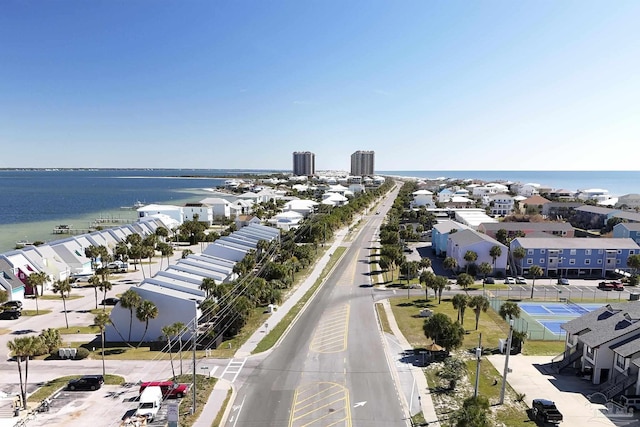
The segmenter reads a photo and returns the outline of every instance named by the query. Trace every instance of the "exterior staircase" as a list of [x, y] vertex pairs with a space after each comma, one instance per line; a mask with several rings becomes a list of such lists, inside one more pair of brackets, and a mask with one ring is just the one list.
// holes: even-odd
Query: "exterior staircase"
[[581, 358], [582, 354], [582, 348], [578, 346], [574, 346], [566, 350], [562, 353], [552, 359], [552, 365], [558, 374], [564, 369], [572, 364]]
[[606, 382], [600, 390], [606, 397], [609, 400], [620, 394], [625, 390], [630, 387], [634, 385], [637, 381], [637, 376], [627, 376], [626, 374], [622, 374], [617, 376], [611, 381]]

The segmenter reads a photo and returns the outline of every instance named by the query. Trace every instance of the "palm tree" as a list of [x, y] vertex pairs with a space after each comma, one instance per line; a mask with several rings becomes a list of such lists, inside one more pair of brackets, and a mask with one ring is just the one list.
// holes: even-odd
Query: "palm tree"
[[189, 249], [184, 249], [182, 252], [181, 258], [184, 259], [191, 255], [195, 253], [191, 250]]
[[107, 292], [111, 290], [113, 286], [111, 282], [107, 281], [103, 281], [102, 283], [101, 281], [99, 288], [103, 293], [103, 310], [106, 310], [106, 302]]
[[39, 312], [38, 303], [38, 286], [41, 286], [40, 294], [42, 295], [44, 291], [44, 285], [48, 280], [48, 275], [43, 272], [34, 273], [30, 274], [27, 278], [27, 282], [34, 290], [34, 295], [36, 303], [36, 314], [40, 313]]
[[438, 296], [438, 304], [440, 304], [443, 291], [449, 288], [449, 283], [446, 277], [442, 276], [436, 276], [432, 285], [434, 292], [437, 292]]
[[[131, 260], [132, 259], [133, 259], [134, 265], [136, 272], [138, 268], [138, 264], [142, 262], [141, 261], [143, 251], [143, 247], [139, 244], [132, 244], [129, 249], [128, 254]], [[144, 269], [141, 268], [143, 274], [143, 278], [145, 277], [144, 274]], [[129, 235], [132, 236], [134, 235]]]
[[489, 301], [485, 296], [477, 295], [472, 297], [470, 301], [468, 302], [468, 306], [474, 310], [476, 318], [475, 319], [475, 330], [478, 330], [479, 319], [481, 312], [486, 312], [490, 306]]
[[425, 299], [427, 300], [429, 299], [428, 295], [428, 291], [436, 277], [434, 273], [430, 271], [424, 271], [420, 274], [419, 278], [419, 282], [420, 284], [424, 284], [425, 288]]
[[457, 280], [457, 284], [463, 287], [463, 288], [467, 293], [467, 288], [474, 283], [474, 280], [472, 276], [466, 273], [462, 273], [458, 275]]
[[101, 280], [99, 276], [95, 275], [94, 275], [89, 278], [88, 282], [94, 289], [95, 303], [95, 307], [97, 310], [98, 306], [98, 300], [97, 302], [98, 294], [98, 288], [101, 284]]
[[521, 272], [523, 269], [521, 262], [524, 258], [526, 255], [526, 250], [522, 247], [519, 247], [515, 248], [511, 251], [513, 256], [516, 261], [518, 261]]
[[102, 375], [104, 376], [106, 375], [105, 362], [105, 334], [106, 326], [111, 323], [110, 317], [107, 313], [99, 313], [95, 315], [94, 320], [94, 325], [100, 329], [101, 339], [101, 346], [102, 368]]
[[428, 270], [432, 265], [432, 263], [430, 259], [428, 258], [421, 258], [419, 262], [420, 268], [423, 270]]
[[158, 309], [156, 305], [152, 302], [148, 300], [143, 300], [140, 305], [136, 310], [136, 318], [141, 322], [145, 322], [145, 327], [143, 335], [137, 347], [138, 349], [144, 341], [148, 328], [149, 321], [156, 318], [158, 315]]
[[54, 352], [62, 345], [62, 341], [60, 333], [58, 329], [51, 328], [47, 328], [40, 333], [39, 336], [42, 340], [42, 342], [48, 353], [50, 354]]
[[489, 253], [492, 259], [493, 264], [493, 268], [495, 271], [496, 262], [497, 258], [499, 258], [502, 254], [502, 250], [500, 246], [496, 245], [491, 248]]
[[128, 336], [128, 342], [132, 341], [131, 340], [132, 320], [134, 315], [134, 311], [139, 307], [142, 302], [142, 299], [140, 295], [132, 289], [129, 289], [123, 293], [120, 299], [119, 304], [124, 308], [130, 310], [130, 320]]
[[529, 269], [529, 273], [532, 277], [531, 300], [532, 299], [533, 299], [534, 290], [536, 277], [539, 277], [543, 275], [543, 270], [540, 266], [536, 265], [532, 265]]
[[452, 257], [446, 257], [443, 263], [444, 268], [452, 271], [452, 273], [456, 273], [455, 272], [454, 270], [458, 267], [458, 263], [456, 259]]
[[503, 319], [511, 321], [520, 317], [521, 311], [520, 307], [514, 302], [510, 301], [503, 303], [499, 310], [499, 314]]
[[62, 299], [63, 303], [65, 318], [66, 324], [66, 328], [69, 328], [67, 312], [66, 307], [66, 299], [70, 294], [71, 288], [68, 278], [63, 280], [57, 280], [54, 284], [53, 289], [52, 289], [54, 293], [59, 293]]
[[188, 330], [185, 324], [181, 322], [176, 322], [171, 325], [174, 330], [174, 336], [177, 336], [179, 343], [180, 366], [180, 375], [183, 375], [182, 352], [183, 350], [183, 344], [182, 340], [183, 334]]
[[90, 258], [91, 262], [91, 268], [92, 270], [96, 268], [97, 260], [97, 259], [100, 255], [98, 251], [98, 247], [94, 246], [95, 245], [91, 245], [87, 247], [86, 247], [84, 251], [86, 257]]
[[[28, 366], [29, 358], [42, 353], [43, 345], [41, 338], [37, 336], [27, 336], [25, 337], [19, 337], [7, 343], [7, 346], [13, 356], [17, 360], [20, 382], [20, 387], [23, 405], [23, 409], [27, 410], [27, 395], [28, 373]], [[22, 373], [22, 361], [26, 362], [25, 363], [24, 380]]]
[[473, 263], [477, 260], [478, 256], [476, 252], [469, 250], [465, 252], [464, 259], [466, 262], [466, 272], [468, 275], [469, 265]]
[[213, 290], [217, 285], [214, 279], [210, 278], [204, 278], [201, 283], [199, 287], [199, 289], [205, 292], [205, 297], [209, 299], [212, 294]]
[[174, 327], [174, 324], [164, 326], [161, 330], [163, 335], [167, 339], [167, 343], [170, 355], [170, 361], [172, 372], [172, 378], [176, 377], [175, 371], [172, 354], [172, 344], [171, 339], [177, 332]]
[[[493, 269], [490, 263], [486, 262], [482, 262], [479, 266], [479, 270], [482, 275], [483, 273], [484, 278], [486, 279], [487, 276], [491, 273]], [[483, 284], [484, 286], [484, 282], [483, 280]]]
[[452, 299], [452, 304], [455, 309], [457, 309], [458, 313], [457, 321], [464, 325], [464, 316], [465, 310], [469, 301], [469, 297], [464, 294], [456, 294]]

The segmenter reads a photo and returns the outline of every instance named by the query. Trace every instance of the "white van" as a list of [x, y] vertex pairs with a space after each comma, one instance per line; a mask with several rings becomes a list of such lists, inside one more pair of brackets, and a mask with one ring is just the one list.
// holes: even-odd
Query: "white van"
[[152, 421], [158, 412], [163, 400], [162, 389], [158, 386], [151, 386], [145, 388], [140, 395], [138, 408], [135, 413], [136, 416], [145, 416], [149, 422]]

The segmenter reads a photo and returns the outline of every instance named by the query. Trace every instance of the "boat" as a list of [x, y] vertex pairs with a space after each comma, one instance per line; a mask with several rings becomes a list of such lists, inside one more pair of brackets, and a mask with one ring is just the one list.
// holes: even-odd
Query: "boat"
[[147, 205], [143, 202], [138, 200], [131, 206], [122, 206], [121, 209], [135, 210], [142, 207], [146, 206]]
[[28, 240], [24, 239], [15, 242], [16, 246], [16, 247], [33, 246], [34, 244], [35, 243]]

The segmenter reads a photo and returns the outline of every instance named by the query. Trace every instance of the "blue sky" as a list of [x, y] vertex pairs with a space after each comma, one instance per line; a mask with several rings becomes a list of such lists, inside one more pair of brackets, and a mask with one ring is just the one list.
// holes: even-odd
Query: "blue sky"
[[640, 1], [628, 1], [377, 1], [294, 0], [290, 1], [50, 0], [4, 0], [0, 6], [0, 144], [3, 150], [0, 167], [129, 167], [290, 169], [293, 150], [316, 152], [316, 169], [349, 169], [349, 155], [356, 150], [375, 150], [377, 170], [637, 170], [640, 135]]

